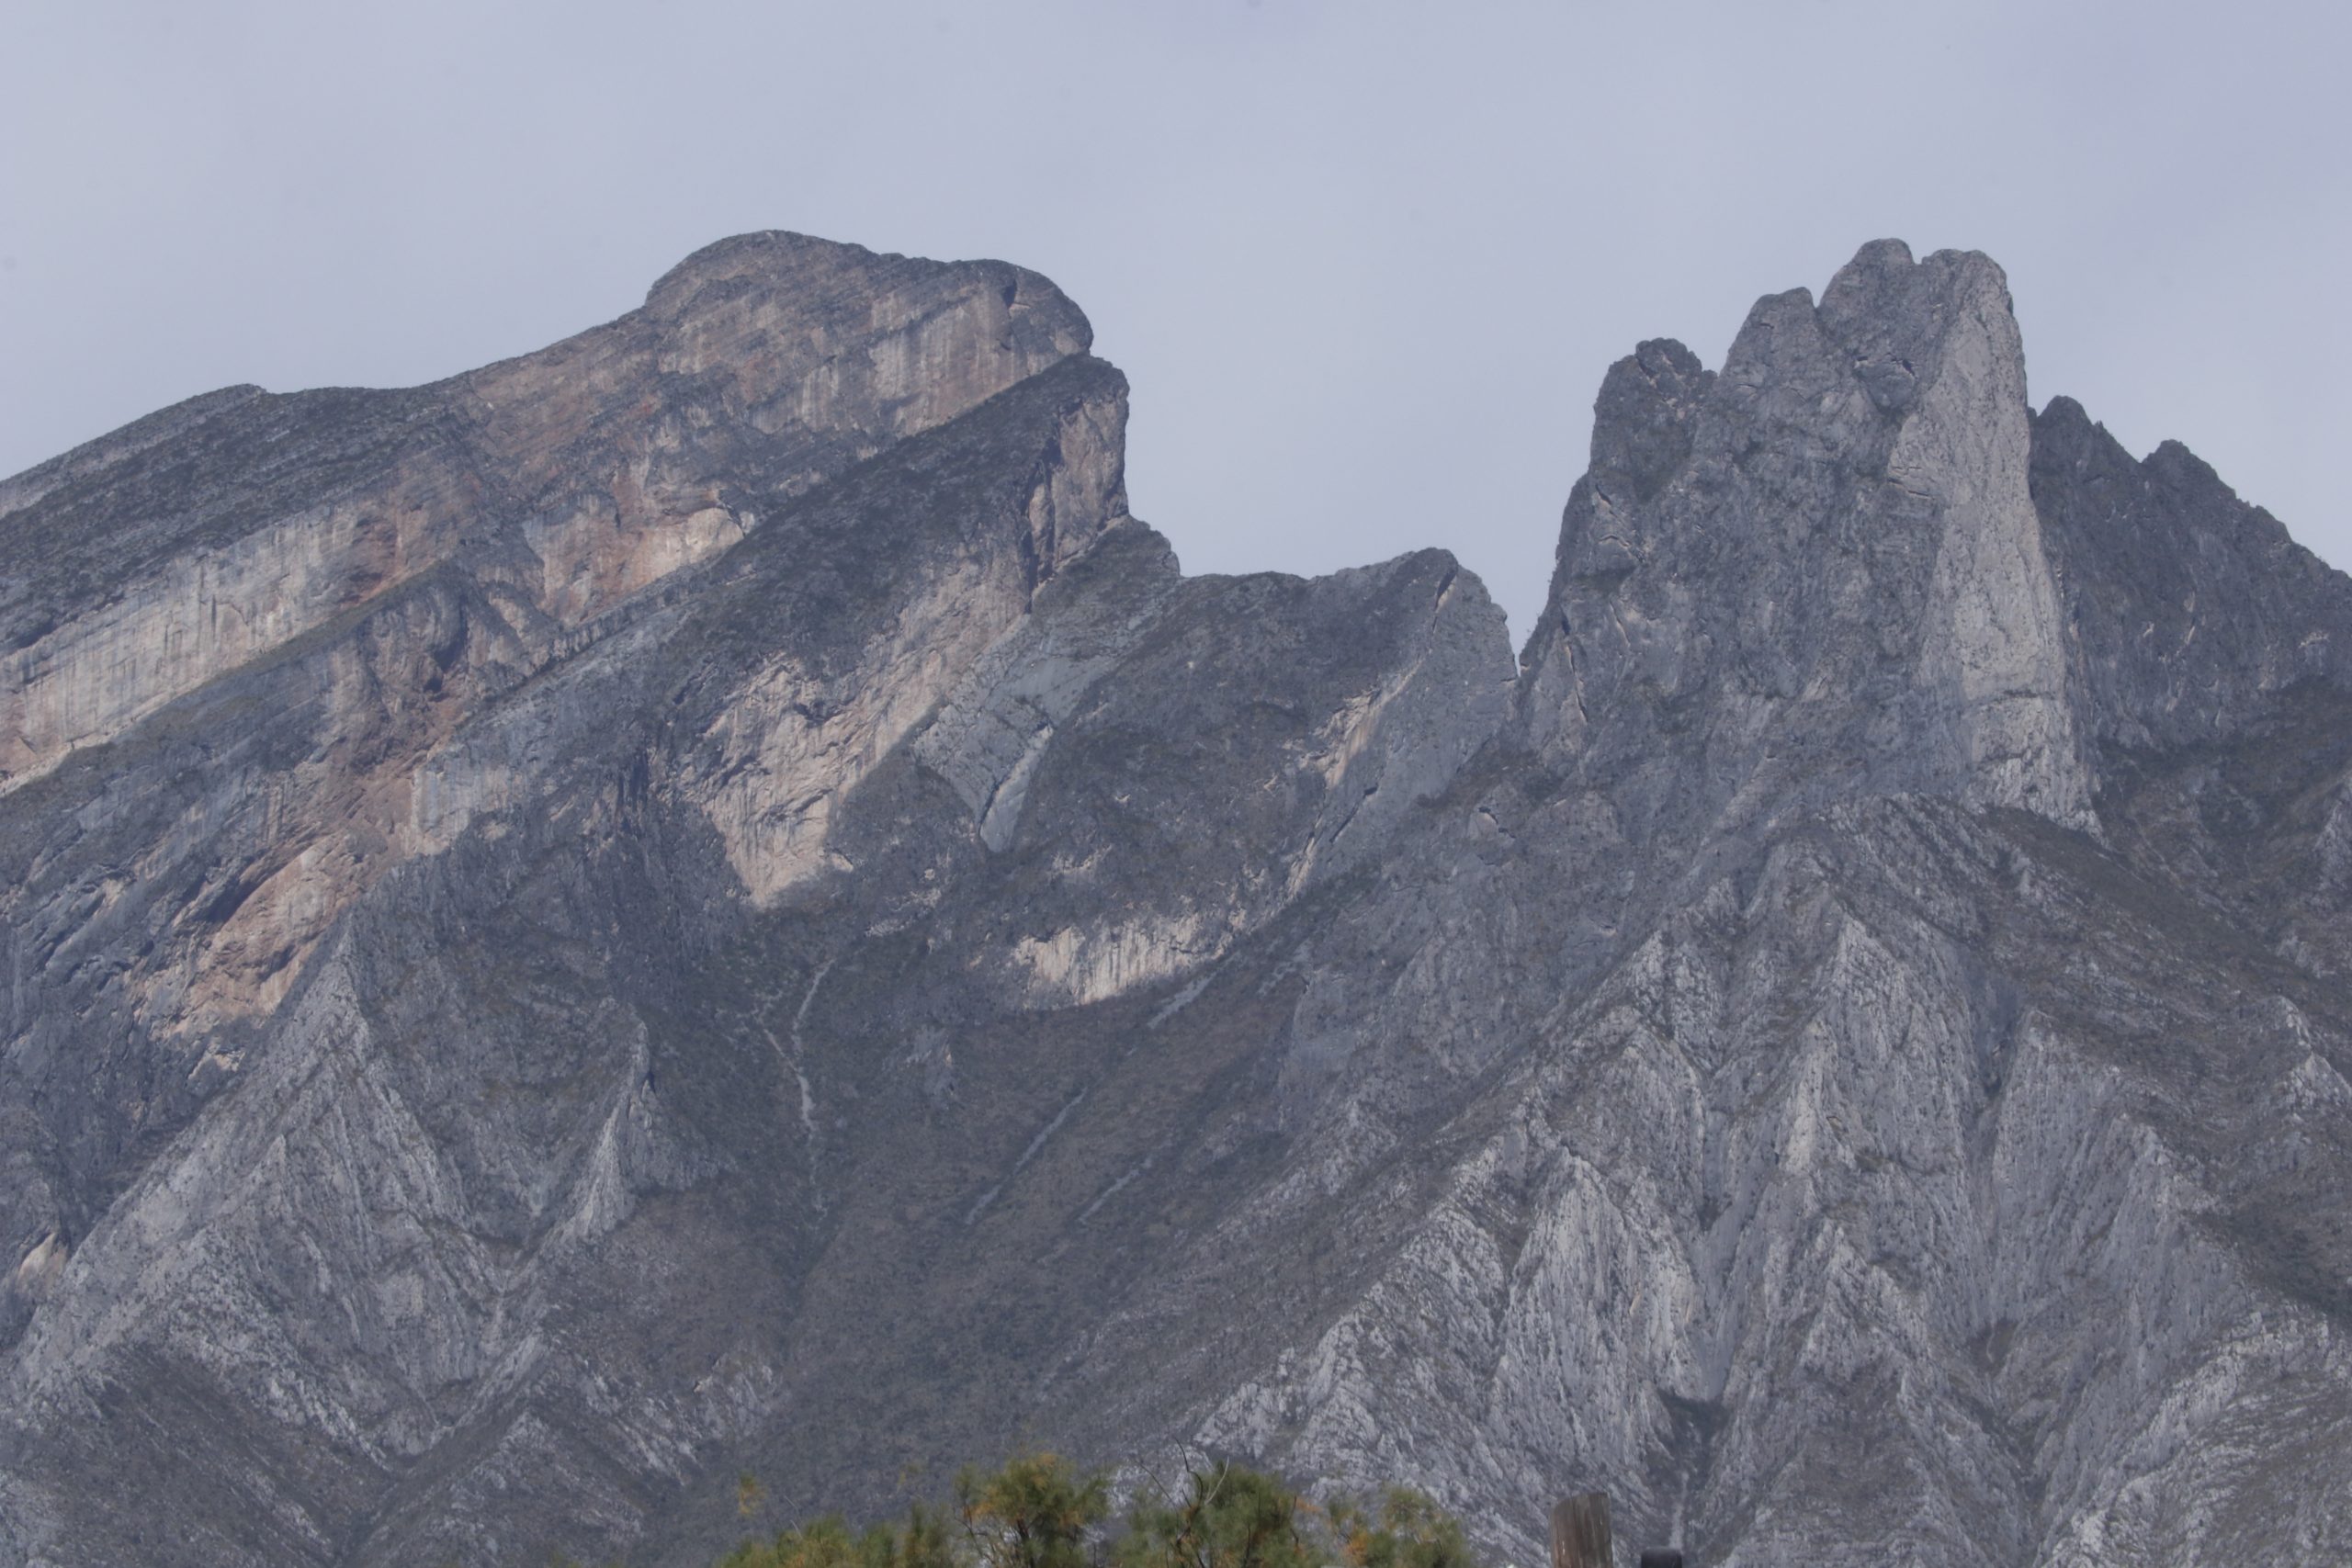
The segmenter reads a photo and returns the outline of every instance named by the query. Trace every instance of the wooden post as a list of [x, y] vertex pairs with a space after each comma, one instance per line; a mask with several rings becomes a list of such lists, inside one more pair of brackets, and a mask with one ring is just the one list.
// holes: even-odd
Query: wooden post
[[1551, 1517], [1551, 1568], [1614, 1568], [1609, 1498], [1605, 1493], [1588, 1493], [1556, 1503]]

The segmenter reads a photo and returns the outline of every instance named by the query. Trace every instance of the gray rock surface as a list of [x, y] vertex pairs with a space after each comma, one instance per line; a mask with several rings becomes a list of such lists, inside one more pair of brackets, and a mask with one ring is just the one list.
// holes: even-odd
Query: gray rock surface
[[623, 320], [526, 358], [409, 392], [212, 393], [0, 484], [0, 873], [11, 990], [0, 1068], [0, 1565], [542, 1562], [549, 1551], [695, 1564], [733, 1537], [735, 1475], [762, 1474], [780, 1512], [893, 1509], [955, 1462], [1035, 1438], [1109, 1460], [1234, 1450], [1326, 1484], [1409, 1479], [1466, 1513], [1488, 1550], [1525, 1563], [1552, 1497], [1605, 1487], [1628, 1543], [1681, 1545], [1694, 1563], [2165, 1564], [2352, 1557], [2352, 589], [2175, 445], [2136, 462], [2064, 399], [2032, 415], [2004, 280], [1984, 257], [1871, 244], [1824, 290], [1762, 300], [1719, 372], [1657, 341], [1610, 370], [1544, 615], [1515, 665], [1484, 589], [1440, 551], [1321, 578], [1186, 578], [1123, 491], [1124, 388], [1071, 305], [1035, 275], [763, 234], [700, 252]]

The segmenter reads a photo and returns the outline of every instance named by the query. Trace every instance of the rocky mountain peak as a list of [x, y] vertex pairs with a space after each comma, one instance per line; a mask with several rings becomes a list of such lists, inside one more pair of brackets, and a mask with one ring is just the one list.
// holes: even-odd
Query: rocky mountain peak
[[[1532, 737], [1597, 784], [1630, 786], [1637, 816], [1657, 817], [1676, 795], [1694, 821], [1711, 821], [1736, 799], [1746, 812], [1828, 790], [1950, 795], [1977, 805], [2023, 806], [2070, 824], [2086, 822], [2091, 791], [2071, 707], [2058, 598], [2027, 482], [2030, 434], [2022, 351], [2001, 271], [1983, 255], [1945, 251], [1917, 262], [1899, 241], [1869, 244], [1833, 279], [1817, 306], [1803, 288], [1764, 299], [1754, 308], [1717, 375], [1676, 343], [1650, 342], [1611, 369], [1599, 401], [1591, 468], [1569, 501], [1546, 618], [1529, 643], [1523, 711]], [[1651, 774], [1663, 767], [1681, 782], [1668, 790]]]
[[2030, 484], [2073, 636], [2074, 676], [2086, 716], [2085, 736], [2104, 768], [2138, 750], [2225, 739], [2258, 718], [2268, 698], [2302, 684], [2342, 686], [2352, 672], [2352, 583], [2292, 540], [2278, 519], [2241, 499], [2205, 462], [2178, 441], [2165, 440], [2144, 458], [2135, 458], [2072, 398], [2057, 397], [2032, 421]]
[[740, 282], [753, 287], [792, 287], [807, 276], [830, 271], [838, 276], [873, 276], [885, 263], [885, 257], [867, 247], [787, 231], [753, 231], [724, 237], [690, 253], [655, 280], [646, 290], [645, 308], [658, 316], [674, 320], [707, 288]]
[[[706, 247], [656, 283], [644, 308], [546, 348], [422, 389], [267, 394], [246, 387], [197, 400], [100, 440], [0, 488], [9, 544], [28, 565], [0, 587], [0, 793], [182, 694], [332, 620], [449, 569], [507, 598], [526, 637], [572, 634], [655, 582], [728, 550], [762, 524], [763, 500], [788, 498], [1086, 352], [1092, 333], [1081, 311], [1038, 275], [1000, 263], [938, 263], [785, 233], [752, 233]], [[1057, 530], [1050, 496], [1033, 523], [1044, 573], [1125, 506], [1118, 440], [1125, 394], [1104, 388], [1073, 435]], [[321, 439], [288, 449], [284, 438], [299, 429]]]
[[1082, 311], [1048, 280], [1024, 269], [996, 262], [939, 264], [782, 231], [736, 235], [693, 254], [651, 286], [641, 314], [661, 336], [656, 358], [663, 374], [693, 376], [721, 369], [735, 379], [744, 405], [771, 425], [865, 387], [888, 404], [900, 406], [899, 431], [906, 434], [1091, 346], [1092, 330]]
[[2025, 367], [2004, 272], [1982, 253], [1942, 251], [1917, 262], [1901, 240], [1886, 239], [1868, 243], [1835, 275], [1819, 300], [1818, 318], [1824, 330], [1851, 358], [1852, 373], [1882, 412], [1898, 416], [1911, 408], [1952, 361], [1962, 361], [1962, 373], [1987, 378], [1989, 396], [2021, 409], [2025, 406]]
[[1690, 457], [1695, 421], [1714, 377], [1684, 344], [1670, 338], [1642, 342], [1634, 354], [1610, 367], [1597, 400], [1589, 466], [1595, 483], [1609, 493], [1643, 501], [1652, 497]]
[[891, 290], [911, 280], [948, 275], [957, 294], [993, 292], [1005, 310], [1008, 325], [1017, 319], [1061, 354], [1082, 353], [1091, 346], [1091, 328], [1081, 310], [1044, 276], [1003, 262], [981, 261], [949, 264], [876, 252], [862, 246], [786, 231], [759, 231], [730, 236], [692, 253], [655, 281], [647, 291], [645, 310], [658, 319], [673, 321], [711, 306], [711, 298], [757, 294], [823, 298], [886, 311]]

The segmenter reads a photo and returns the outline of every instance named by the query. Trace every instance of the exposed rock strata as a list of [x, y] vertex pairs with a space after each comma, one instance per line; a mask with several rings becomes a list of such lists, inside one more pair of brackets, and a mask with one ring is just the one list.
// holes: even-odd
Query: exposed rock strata
[[2352, 590], [2176, 446], [2135, 462], [2066, 400], [2032, 416], [2003, 278], [1984, 257], [1870, 245], [1823, 291], [1761, 301], [1720, 372], [1658, 341], [1611, 369], [1544, 615], [1515, 666], [1484, 590], [1440, 551], [1316, 580], [1186, 578], [1123, 491], [1124, 389], [1071, 306], [1035, 275], [752, 235], [691, 257], [627, 318], [537, 355], [413, 392], [214, 393], [0, 485], [0, 863], [11, 986], [0, 1107], [0, 1563], [436, 1563], [619, 1551], [691, 1563], [733, 1531], [732, 1477], [757, 1470], [786, 1507], [892, 1506], [896, 1476], [1035, 1435], [1105, 1456], [1238, 1448], [1309, 1476], [1418, 1480], [1520, 1561], [1552, 1495], [1605, 1485], [1628, 1534], [1721, 1563], [2152, 1564], [2352, 1552]]

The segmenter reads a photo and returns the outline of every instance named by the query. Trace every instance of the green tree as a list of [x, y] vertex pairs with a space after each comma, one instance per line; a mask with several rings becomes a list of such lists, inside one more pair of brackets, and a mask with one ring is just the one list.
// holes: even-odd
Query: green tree
[[896, 1568], [896, 1534], [888, 1526], [879, 1525], [855, 1535], [839, 1516], [828, 1516], [805, 1525], [781, 1530], [771, 1540], [745, 1542], [722, 1561], [722, 1568]]
[[[1148, 1495], [1135, 1503], [1126, 1533], [1107, 1554], [1099, 1550], [1096, 1530], [1108, 1514], [1107, 1480], [1101, 1472], [1082, 1472], [1051, 1452], [1019, 1454], [993, 1472], [966, 1469], [956, 1480], [954, 1509], [914, 1503], [900, 1525], [876, 1524], [857, 1533], [837, 1514], [745, 1542], [721, 1560], [717, 1568], [1477, 1568], [1461, 1524], [1425, 1494], [1390, 1486], [1374, 1505], [1342, 1496], [1321, 1511], [1274, 1475], [1224, 1462], [1189, 1472], [1182, 1498]], [[747, 1477], [736, 1494], [740, 1511], [765, 1506], [765, 1493]]]
[[1351, 1568], [1476, 1568], [1476, 1561], [1459, 1521], [1423, 1493], [1408, 1487], [1389, 1486], [1375, 1509], [1350, 1497], [1334, 1500], [1329, 1517], [1339, 1556]]
[[1129, 1532], [1115, 1552], [1118, 1568], [1320, 1568], [1320, 1558], [1306, 1528], [1306, 1506], [1275, 1476], [1225, 1462], [1189, 1473], [1185, 1495], [1180, 1501], [1140, 1499], [1132, 1511]]
[[1086, 1534], [1108, 1514], [1107, 1479], [1099, 1473], [1080, 1473], [1065, 1460], [1047, 1451], [1016, 1455], [996, 1472], [985, 1474], [967, 1469], [956, 1480], [956, 1495], [966, 1536], [981, 1568], [1091, 1568]]
[[917, 1502], [910, 1505], [907, 1519], [898, 1535], [892, 1568], [961, 1568], [956, 1551], [956, 1538], [951, 1517], [944, 1510]]

